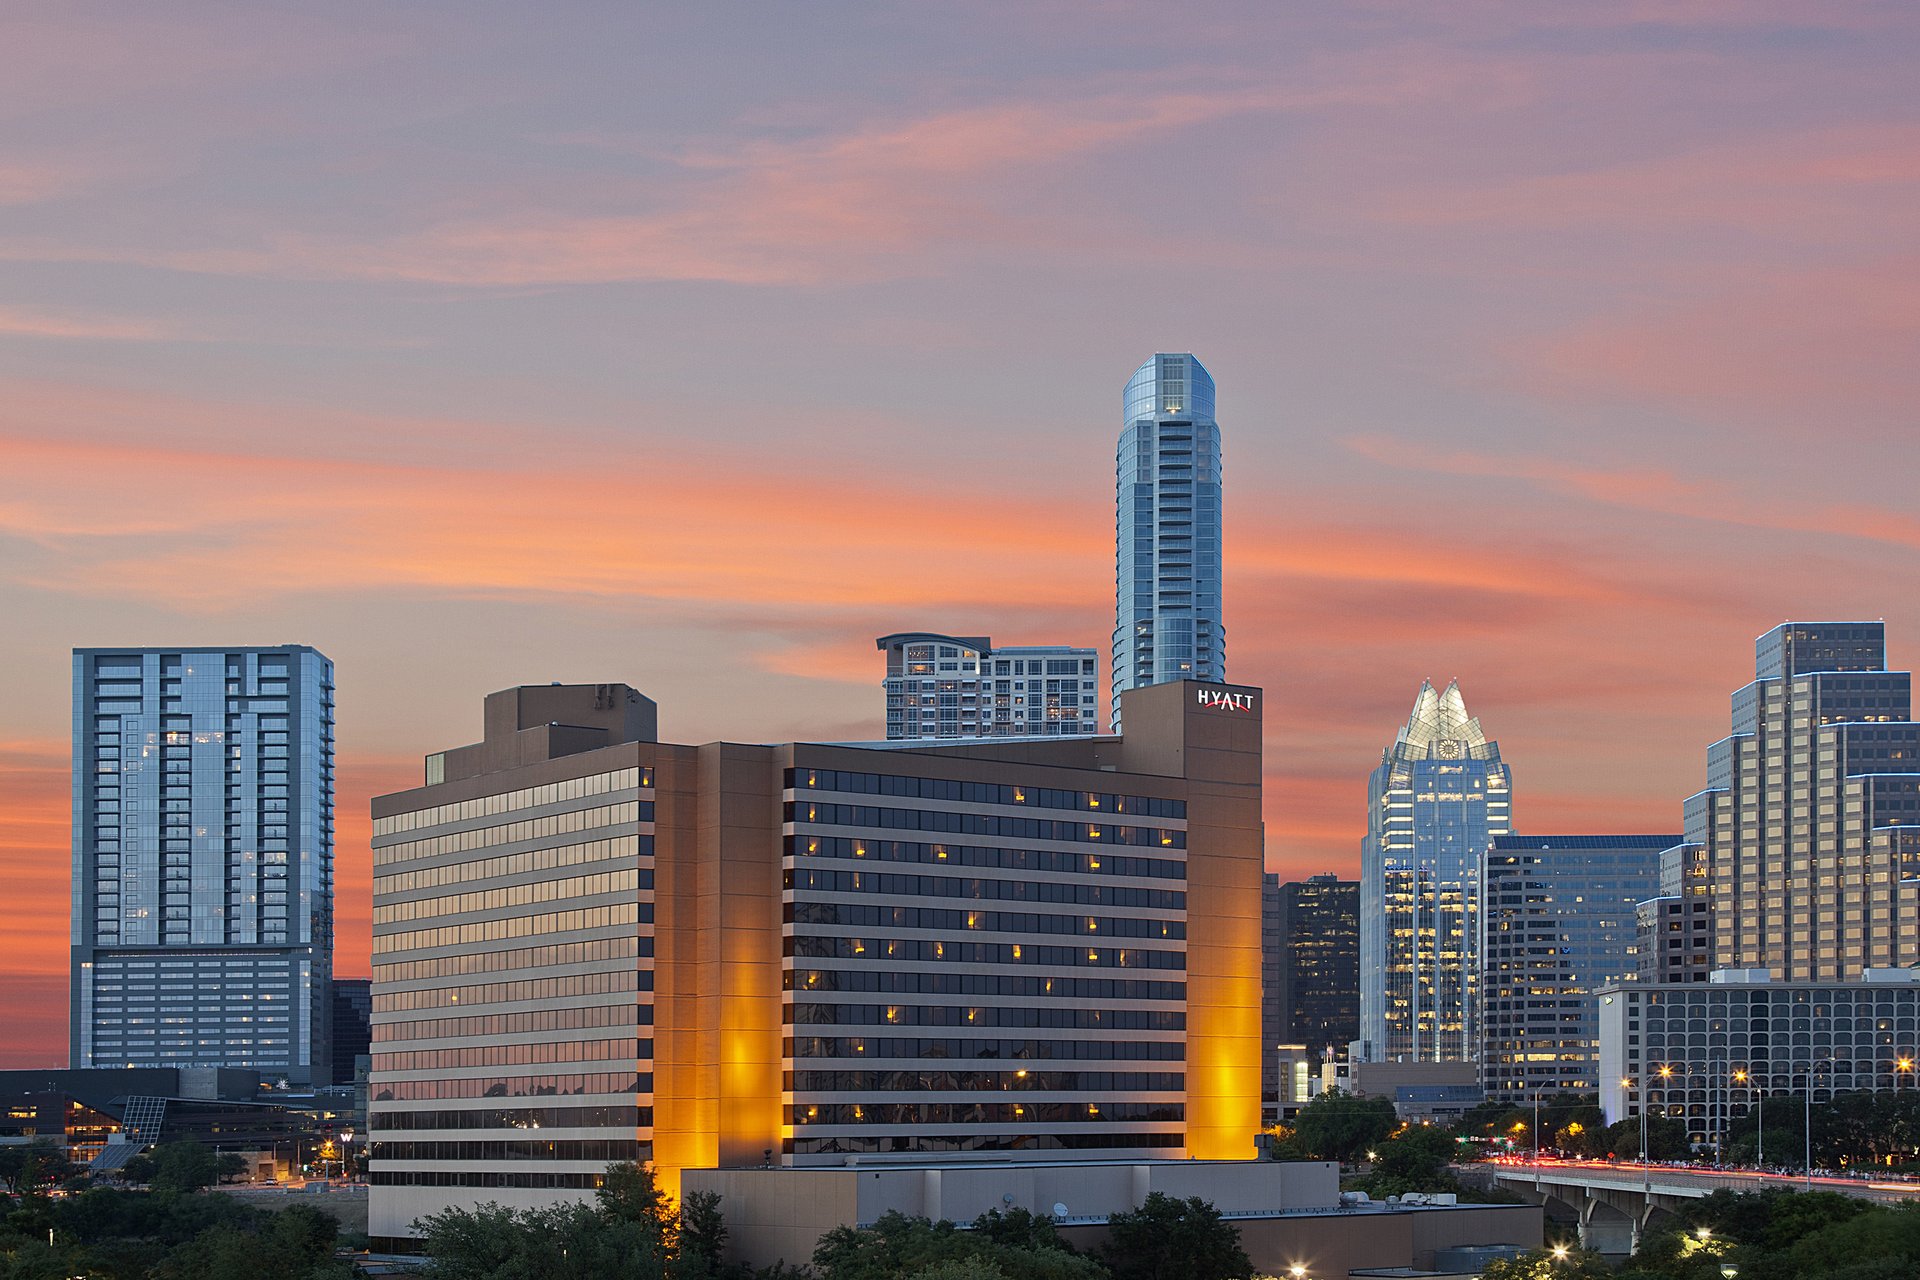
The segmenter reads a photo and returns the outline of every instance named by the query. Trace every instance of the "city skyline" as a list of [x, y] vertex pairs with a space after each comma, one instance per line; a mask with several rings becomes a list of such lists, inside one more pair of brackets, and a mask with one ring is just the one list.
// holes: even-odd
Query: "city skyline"
[[[475, 21], [426, 4], [357, 21], [184, 7], [107, 24], [49, 5], [0, 18], [0, 110], [12, 125], [0, 164], [0, 854], [16, 878], [0, 927], [0, 1012], [19, 1033], [0, 1063], [56, 1061], [65, 1038], [69, 651], [76, 646], [313, 643], [339, 664], [339, 973], [367, 972], [370, 796], [416, 782], [419, 753], [458, 730], [477, 692], [544, 680], [628, 681], [663, 694], [670, 738], [880, 736], [871, 638], [909, 625], [983, 632], [1011, 642], [1102, 636], [1111, 624], [1113, 391], [1147, 351], [1198, 351], [1230, 395], [1226, 578], [1237, 680], [1267, 689], [1269, 868], [1287, 877], [1357, 870], [1366, 773], [1418, 680], [1460, 678], [1526, 774], [1520, 831], [1673, 830], [1754, 638], [1784, 618], [1885, 618], [1899, 635], [1920, 634], [1904, 585], [1920, 562], [1904, 449], [1910, 403], [1914, 110], [1900, 89], [1920, 16], [1873, 6], [1424, 14], [1389, 32], [1365, 16], [1202, 7], [1175, 48], [1092, 12], [775, 16], [749, 40], [712, 14], [677, 14], [658, 32], [604, 14]], [[1141, 168], [1187, 173], [1206, 200], [1131, 200]], [[657, 34], [687, 52], [637, 85], [630, 56]]]

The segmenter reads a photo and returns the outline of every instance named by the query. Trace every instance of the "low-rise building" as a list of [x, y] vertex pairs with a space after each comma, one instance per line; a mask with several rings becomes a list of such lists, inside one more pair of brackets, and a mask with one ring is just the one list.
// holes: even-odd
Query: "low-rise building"
[[1286, 1276], [1297, 1263], [1308, 1276], [1345, 1276], [1358, 1268], [1401, 1269], [1397, 1274], [1427, 1274], [1452, 1251], [1479, 1246], [1495, 1256], [1541, 1245], [1542, 1211], [1533, 1205], [1462, 1205], [1437, 1196], [1428, 1203], [1383, 1203], [1340, 1192], [1338, 1166], [1322, 1162], [1117, 1161], [903, 1164], [852, 1162], [833, 1168], [731, 1168], [687, 1171], [684, 1186], [719, 1194], [729, 1230], [729, 1259], [757, 1266], [806, 1261], [820, 1236], [840, 1226], [870, 1226], [888, 1212], [967, 1224], [991, 1210], [1021, 1209], [1054, 1218], [1063, 1238], [1080, 1250], [1094, 1250], [1106, 1241], [1110, 1216], [1138, 1208], [1150, 1193], [1206, 1200], [1233, 1223], [1257, 1273]]
[[1715, 971], [1707, 983], [1618, 983], [1600, 990], [1601, 1102], [1609, 1123], [1639, 1115], [1643, 1105], [1652, 1114], [1684, 1119], [1695, 1144], [1722, 1142], [1730, 1119], [1745, 1115], [1764, 1096], [1810, 1094], [1815, 1102], [1849, 1091], [1887, 1091], [1916, 1085], [1912, 1064], [1920, 1057], [1920, 970], [1870, 968], [1858, 982], [1770, 982], [1766, 969]]

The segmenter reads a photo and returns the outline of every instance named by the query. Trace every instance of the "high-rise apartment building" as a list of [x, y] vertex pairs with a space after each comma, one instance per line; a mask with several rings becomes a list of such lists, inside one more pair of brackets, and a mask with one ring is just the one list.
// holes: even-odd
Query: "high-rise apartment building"
[[332, 662], [312, 648], [82, 649], [73, 652], [74, 749], [72, 849], [71, 1065], [75, 1067], [222, 1066], [257, 1069], [301, 1082], [325, 1083], [331, 1069], [329, 1038], [333, 923], [334, 687]]
[[989, 636], [960, 637], [920, 632], [882, 636], [875, 643], [886, 655], [885, 689], [888, 740], [1080, 735], [1100, 732], [1097, 657], [1095, 649], [1066, 646], [1028, 646], [993, 648]]
[[1116, 454], [1116, 618], [1112, 644], [1112, 719], [1116, 730], [1121, 724], [1123, 695], [1129, 689], [1177, 680], [1225, 680], [1225, 633], [1222, 610], [1222, 468], [1213, 379], [1192, 354], [1158, 353], [1141, 365], [1124, 392], [1124, 423]]
[[1277, 1086], [1277, 1045], [1302, 1045], [1315, 1057], [1336, 1048], [1342, 1050], [1359, 1035], [1359, 883], [1323, 873], [1298, 882], [1281, 882], [1276, 875], [1267, 875], [1263, 893], [1263, 1029], [1267, 1084]]
[[1375, 1060], [1469, 1060], [1478, 1050], [1479, 921], [1480, 879], [1487, 849], [1495, 837], [1511, 834], [1511, 776], [1497, 746], [1468, 713], [1456, 681], [1440, 693], [1424, 681], [1411, 716], [1369, 780], [1368, 826], [1362, 849], [1360, 1035]]
[[1716, 969], [1770, 969], [1776, 978], [1797, 981], [1853, 980], [1866, 968], [1908, 965], [1920, 959], [1920, 919], [1914, 890], [1920, 878], [1920, 726], [1911, 722], [1911, 674], [1886, 669], [1883, 622], [1782, 623], [1756, 642], [1756, 680], [1733, 695], [1733, 734], [1708, 748], [1708, 787], [1685, 802], [1686, 840], [1705, 849]]
[[1481, 905], [1481, 1080], [1488, 1097], [1515, 1099], [1561, 1092], [1592, 1092], [1598, 1088], [1598, 1013], [1592, 995], [1599, 987], [1637, 972], [1637, 908], [1659, 890], [1662, 852], [1679, 842], [1670, 835], [1563, 835], [1495, 837], [1486, 856]]
[[612, 1159], [652, 1159], [671, 1188], [683, 1169], [721, 1165], [839, 1165], [855, 1158], [992, 1159], [1251, 1157], [1260, 1117], [1261, 694], [1250, 688], [1179, 682], [1138, 692], [1126, 735], [1011, 741], [679, 746], [656, 741], [654, 704], [624, 685], [526, 687], [489, 696], [484, 741], [427, 757], [426, 786], [374, 800], [372, 1235], [405, 1237], [415, 1217], [480, 1197], [525, 1206], [586, 1195]]

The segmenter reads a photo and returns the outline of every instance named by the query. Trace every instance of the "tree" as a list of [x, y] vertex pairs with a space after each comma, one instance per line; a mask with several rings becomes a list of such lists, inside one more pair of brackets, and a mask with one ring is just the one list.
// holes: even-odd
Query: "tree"
[[1095, 1260], [1076, 1254], [1057, 1236], [1050, 1219], [1019, 1210], [1006, 1213], [995, 1211], [976, 1219], [973, 1230], [961, 1230], [953, 1223], [889, 1212], [870, 1228], [839, 1227], [823, 1235], [811, 1259], [822, 1280], [898, 1280], [941, 1264], [962, 1264], [992, 1267], [992, 1274], [1008, 1280], [1102, 1280], [1106, 1272]]
[[353, 1264], [333, 1258], [338, 1229], [333, 1219], [309, 1206], [297, 1205], [277, 1213], [255, 1215], [246, 1226], [225, 1224], [210, 1227], [168, 1254], [152, 1269], [153, 1280], [259, 1280], [264, 1276], [288, 1280], [352, 1280]]
[[1115, 1280], [1248, 1280], [1253, 1275], [1251, 1262], [1241, 1245], [1238, 1229], [1225, 1222], [1213, 1205], [1198, 1197], [1181, 1200], [1156, 1192], [1150, 1193], [1139, 1210], [1110, 1215], [1108, 1239], [1101, 1252]]
[[596, 1205], [569, 1203], [518, 1212], [494, 1203], [484, 1203], [472, 1209], [452, 1208], [419, 1220], [435, 1280], [593, 1280], [614, 1275], [626, 1280], [666, 1280], [667, 1257], [660, 1250], [657, 1224], [609, 1214]]
[[838, 1227], [822, 1235], [811, 1259], [822, 1280], [890, 1280], [940, 1262], [968, 1260], [976, 1255], [975, 1242], [960, 1235], [954, 1223], [911, 1217], [891, 1210], [869, 1228]]
[[977, 1258], [936, 1262], [911, 1273], [905, 1280], [1008, 1280], [1007, 1274], [991, 1261]]
[[743, 1266], [731, 1266], [724, 1262], [724, 1250], [728, 1233], [721, 1207], [721, 1196], [714, 1192], [696, 1191], [684, 1196], [680, 1211], [677, 1238], [677, 1252], [668, 1271], [673, 1280], [732, 1280], [750, 1275], [750, 1269]]
[[239, 1153], [227, 1152], [218, 1155], [216, 1159], [216, 1171], [219, 1182], [225, 1183], [248, 1174], [251, 1167], [249, 1161]]
[[1543, 1248], [1508, 1259], [1499, 1259], [1488, 1264], [1481, 1274], [1483, 1280], [1611, 1280], [1614, 1271], [1599, 1254], [1582, 1248], [1565, 1248], [1561, 1251]]
[[1868, 1212], [1872, 1205], [1862, 1199], [1828, 1191], [1805, 1192], [1773, 1185], [1756, 1192], [1738, 1193], [1723, 1189], [1683, 1206], [1679, 1215], [1684, 1230], [1690, 1232], [1705, 1226], [1715, 1236], [1770, 1254], [1784, 1252], [1805, 1237]]
[[[1647, 1156], [1653, 1160], [1683, 1160], [1690, 1156], [1691, 1151], [1686, 1124], [1682, 1120], [1662, 1115], [1648, 1115], [1646, 1125]], [[1641, 1120], [1636, 1117], [1619, 1121], [1605, 1129], [1605, 1148], [1621, 1159], [1638, 1159], [1641, 1149]]]
[[198, 1143], [186, 1140], [178, 1140], [160, 1144], [153, 1151], [154, 1172], [149, 1180], [154, 1189], [186, 1194], [214, 1185], [219, 1177], [218, 1164], [212, 1150]]
[[1451, 1132], [1436, 1126], [1414, 1124], [1406, 1126], [1377, 1145], [1371, 1173], [1362, 1182], [1361, 1188], [1378, 1198], [1415, 1192], [1445, 1192], [1458, 1190], [1458, 1183], [1449, 1168], [1457, 1157], [1459, 1145]]
[[1397, 1119], [1392, 1102], [1386, 1098], [1361, 1097], [1336, 1089], [1329, 1089], [1317, 1095], [1297, 1116], [1294, 1134], [1299, 1144], [1317, 1158], [1345, 1163], [1356, 1159], [1385, 1139], [1396, 1127]]
[[1920, 1206], [1906, 1201], [1895, 1207], [1876, 1209], [1827, 1226], [1804, 1237], [1787, 1250], [1784, 1258], [1798, 1277], [1830, 1277], [1863, 1262], [1902, 1261], [1909, 1276], [1920, 1270]]
[[74, 1167], [63, 1148], [47, 1138], [39, 1138], [27, 1144], [12, 1144], [0, 1146], [0, 1180], [4, 1180], [9, 1194], [22, 1194], [38, 1186], [65, 1178]]

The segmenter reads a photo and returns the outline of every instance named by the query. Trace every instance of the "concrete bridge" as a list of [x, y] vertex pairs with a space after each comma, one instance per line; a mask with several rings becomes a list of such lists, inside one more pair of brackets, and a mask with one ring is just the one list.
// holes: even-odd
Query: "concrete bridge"
[[[1683, 1202], [1703, 1198], [1720, 1189], [1753, 1192], [1772, 1185], [1804, 1190], [1808, 1181], [1803, 1177], [1731, 1170], [1719, 1171], [1627, 1164], [1544, 1161], [1538, 1164], [1505, 1162], [1488, 1166], [1494, 1184], [1542, 1206], [1550, 1219], [1577, 1222], [1581, 1245], [1605, 1254], [1626, 1254], [1636, 1250], [1644, 1233], [1670, 1225]], [[1920, 1197], [1920, 1184], [1815, 1177], [1812, 1188], [1888, 1203]]]

